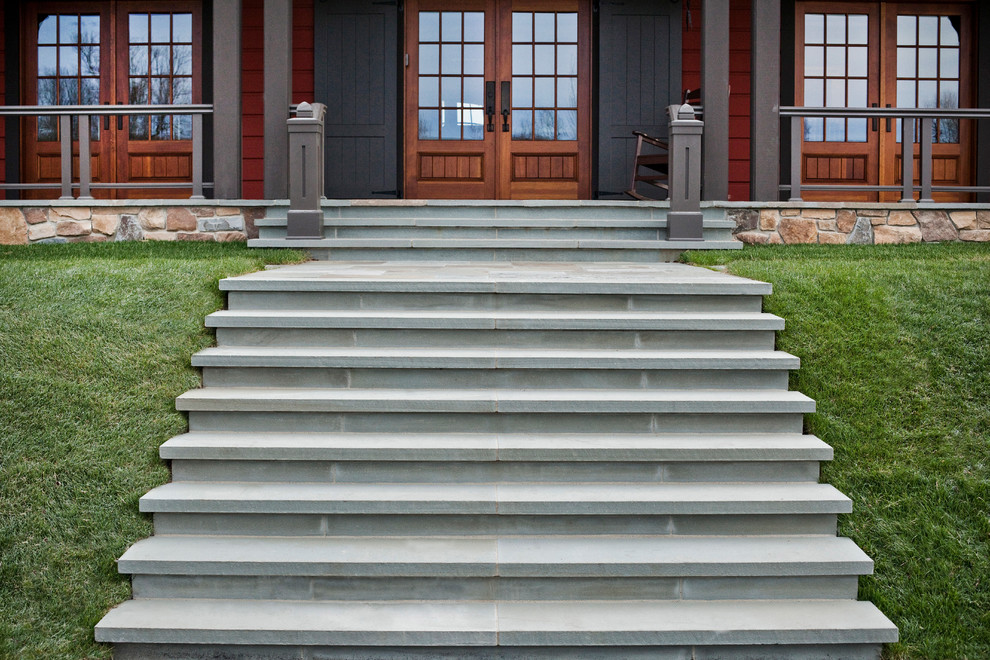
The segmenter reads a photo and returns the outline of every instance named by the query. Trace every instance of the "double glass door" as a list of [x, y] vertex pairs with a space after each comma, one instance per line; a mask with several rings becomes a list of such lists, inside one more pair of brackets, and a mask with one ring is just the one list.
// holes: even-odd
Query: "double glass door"
[[[957, 108], [971, 106], [971, 52], [972, 6], [960, 3], [901, 3], [799, 2], [796, 20], [796, 103], [801, 107], [879, 107]], [[852, 118], [806, 118], [802, 129], [802, 184], [834, 184], [901, 185], [902, 164], [900, 120]], [[969, 122], [947, 119], [933, 122], [933, 183], [937, 185], [972, 185], [972, 129]], [[901, 194], [850, 190], [840, 192], [808, 191], [802, 195], [808, 199], [835, 199], [869, 201], [893, 201]], [[967, 194], [936, 193], [936, 200], [968, 201]], [[907, 151], [915, 160], [915, 178], [920, 170], [916, 126], [914, 146]]]
[[590, 73], [590, 5], [583, 0], [552, 2], [545, 0], [475, 0], [452, 5], [434, 0], [406, 2], [404, 127], [405, 131], [404, 175], [405, 195], [411, 198], [590, 198]]
[[[168, 2], [53, 2], [29, 4], [26, 8], [25, 63], [26, 103], [42, 105], [92, 105], [185, 104], [201, 102], [200, 90], [201, 30], [199, 3], [176, 0]], [[94, 188], [96, 197], [169, 196], [170, 190], [141, 189], [142, 182], [191, 182], [192, 165], [191, 116], [161, 114], [101, 118], [91, 117], [91, 170], [94, 183], [126, 183], [133, 187], [116, 190]], [[32, 183], [58, 183], [60, 179], [60, 128], [56, 115], [25, 119], [22, 157], [24, 181]], [[78, 120], [72, 121], [73, 154], [78, 154]], [[185, 196], [189, 193], [180, 189], [172, 193]]]

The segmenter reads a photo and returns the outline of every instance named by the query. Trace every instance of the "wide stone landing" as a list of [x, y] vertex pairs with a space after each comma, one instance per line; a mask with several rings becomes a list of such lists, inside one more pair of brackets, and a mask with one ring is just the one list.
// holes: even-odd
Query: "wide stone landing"
[[803, 432], [803, 417], [816, 402], [786, 386], [798, 359], [774, 348], [783, 320], [761, 310], [770, 285], [677, 263], [419, 261], [310, 262], [222, 280], [229, 305], [206, 319], [219, 344], [192, 356], [204, 385], [177, 398], [176, 407], [189, 415], [189, 431], [165, 442], [160, 453], [171, 464], [172, 481], [144, 495], [139, 507], [154, 517], [155, 535], [134, 545], [119, 559], [119, 570], [132, 576], [133, 599], [112, 610], [97, 626], [95, 635], [121, 658], [351, 658], [620, 659], [877, 658], [882, 644], [897, 640], [897, 629], [873, 604], [856, 600], [858, 576], [872, 572], [873, 563], [852, 541], [836, 537], [837, 516], [852, 511], [850, 498], [818, 480], [820, 462], [833, 457], [829, 445]]

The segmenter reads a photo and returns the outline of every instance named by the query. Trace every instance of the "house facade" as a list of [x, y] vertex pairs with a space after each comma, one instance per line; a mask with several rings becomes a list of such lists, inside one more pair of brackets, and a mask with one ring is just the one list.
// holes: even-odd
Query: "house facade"
[[[6, 199], [57, 198], [61, 169], [59, 117], [40, 114], [36, 106], [76, 105], [91, 106], [172, 105], [176, 114], [94, 115], [90, 121], [89, 159], [94, 198], [187, 198], [200, 154], [207, 199], [281, 199], [287, 197], [287, 139], [285, 125], [292, 104], [313, 100], [325, 104], [326, 197], [346, 199], [627, 199], [635, 130], [665, 136], [667, 106], [699, 95], [705, 121], [703, 199], [729, 202], [787, 200], [793, 140], [799, 139], [803, 199], [880, 202], [902, 199], [896, 192], [859, 189], [901, 185], [901, 120], [896, 117], [804, 117], [797, 136], [778, 108], [988, 108], [990, 100], [990, 53], [990, 11], [982, 2], [897, 2], [748, 0], [481, 0], [452, 3], [438, 0], [107, 0], [96, 2], [48, 0], [4, 4], [0, 56], [4, 116], [0, 126], [0, 167], [5, 172]], [[990, 176], [990, 119], [945, 117], [932, 121], [931, 183], [965, 190], [935, 192], [936, 201], [981, 202], [969, 187], [986, 185]], [[194, 136], [197, 117], [174, 106], [203, 107], [201, 136]], [[843, 190], [808, 190], [816, 185], [843, 185]], [[70, 128], [78, 154], [78, 117]]]

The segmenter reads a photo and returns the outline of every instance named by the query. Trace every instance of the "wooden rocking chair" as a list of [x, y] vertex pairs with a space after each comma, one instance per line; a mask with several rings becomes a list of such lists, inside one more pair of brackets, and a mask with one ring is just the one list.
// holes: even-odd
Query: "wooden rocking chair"
[[[669, 149], [668, 143], [660, 139], [648, 135], [640, 131], [632, 131], [637, 138], [631, 185], [625, 193], [636, 199], [648, 201], [652, 199], [638, 192], [636, 188], [638, 182], [643, 182], [661, 189], [669, 191], [668, 181], [669, 177], [669, 163], [668, 159]], [[688, 89], [683, 91], [683, 103], [699, 106], [701, 99], [701, 89]], [[644, 154], [644, 143], [655, 148]]]
[[[637, 139], [631, 183], [626, 193], [635, 199], [647, 201], [653, 199], [640, 193], [636, 188], [638, 182], [642, 182], [664, 190], [668, 190], [668, 144], [664, 141], [646, 134], [640, 131], [632, 131]], [[644, 143], [655, 149], [649, 149], [649, 153], [644, 152]]]

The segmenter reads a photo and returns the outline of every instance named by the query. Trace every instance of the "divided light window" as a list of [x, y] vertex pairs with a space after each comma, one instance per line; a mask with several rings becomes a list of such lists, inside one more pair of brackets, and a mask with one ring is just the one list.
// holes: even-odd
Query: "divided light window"
[[[192, 13], [131, 13], [128, 17], [129, 71], [129, 104], [190, 104], [192, 100]], [[192, 133], [192, 121], [190, 115], [152, 115], [148, 116], [130, 116], [129, 121], [129, 138], [137, 140], [190, 140]]]
[[[804, 105], [808, 107], [845, 107], [866, 108], [868, 103], [869, 35], [869, 16], [860, 14], [805, 14], [804, 71]], [[867, 120], [863, 118], [818, 118], [804, 119], [804, 141], [867, 142]]]
[[[924, 15], [898, 15], [897, 20], [897, 38], [896, 95], [897, 107], [942, 108], [958, 108], [960, 87], [960, 42], [959, 35], [960, 17]], [[959, 143], [959, 125], [957, 119], [943, 119], [933, 122], [932, 137], [934, 143]], [[901, 141], [900, 120], [897, 120], [897, 141]], [[917, 141], [917, 125], [914, 133]]]
[[484, 114], [485, 12], [448, 12], [424, 11], [419, 13], [419, 65], [418, 138], [425, 140], [484, 140]]
[[[96, 105], [100, 103], [100, 16], [76, 13], [42, 15], [38, 17], [37, 62], [37, 105]], [[57, 116], [40, 116], [38, 120], [38, 141], [57, 141], [59, 137]], [[91, 124], [91, 140], [99, 139], [98, 121]], [[72, 118], [72, 139], [78, 139], [78, 118]]]
[[512, 140], [577, 140], [577, 12], [512, 12]]

